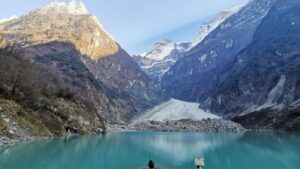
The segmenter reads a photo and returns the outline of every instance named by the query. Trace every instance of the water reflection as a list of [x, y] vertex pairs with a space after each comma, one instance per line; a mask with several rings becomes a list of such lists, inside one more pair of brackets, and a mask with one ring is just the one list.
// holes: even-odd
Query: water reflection
[[253, 132], [236, 134], [232, 133], [163, 133], [131, 132], [129, 133], [113, 133], [103, 136], [84, 136], [72, 137], [68, 140], [63, 138], [18, 145], [13, 147], [4, 148], [0, 148], [0, 169], [100, 169], [139, 169], [144, 167], [150, 155], [161, 168], [183, 169], [194, 168], [193, 161], [195, 157], [200, 156], [205, 157], [207, 169], [251, 169], [255, 168], [267, 169], [286, 168], [290, 169], [299, 168], [300, 164], [300, 134], [258, 133]]
[[224, 146], [219, 147], [212, 151], [208, 151], [205, 153], [206, 161], [210, 168], [214, 169], [221, 168], [225, 169], [240, 168], [244, 168], [248, 169], [252, 168], [261, 169], [279, 169], [283, 168], [294, 169], [299, 168], [300, 164], [300, 138], [299, 134], [287, 134], [267, 132], [255, 132], [257, 133], [247, 132], [240, 138]]

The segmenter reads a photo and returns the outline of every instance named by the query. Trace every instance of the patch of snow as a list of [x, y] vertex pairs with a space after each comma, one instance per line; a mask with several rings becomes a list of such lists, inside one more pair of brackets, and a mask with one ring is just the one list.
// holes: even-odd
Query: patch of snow
[[190, 47], [191, 43], [187, 42], [183, 42], [175, 43], [170, 40], [163, 40], [163, 41], [156, 43], [154, 47], [150, 52], [144, 53], [134, 57], [139, 64], [140, 64], [141, 68], [151, 75], [153, 75], [156, 77], [160, 78], [169, 70], [171, 66], [175, 64], [177, 60], [178, 60], [182, 57], [184, 52], [188, 51]]
[[7, 22], [13, 20], [18, 19], [18, 16], [14, 15], [9, 18], [3, 19], [0, 20], [0, 24], [1, 24], [5, 22]]
[[190, 42], [179, 42], [174, 45], [176, 45], [176, 49], [181, 52], [187, 52], [191, 47], [192, 43]]
[[174, 99], [172, 99], [168, 101], [159, 105], [148, 111], [143, 115], [135, 120], [134, 121], [133, 123], [138, 123], [148, 121], [158, 121], [162, 122], [169, 121], [186, 119], [201, 120], [209, 118], [219, 118], [219, 117], [215, 115], [205, 111], [201, 109], [199, 109], [199, 104], [197, 103], [187, 102]]
[[291, 104], [291, 106], [296, 107], [296, 106], [300, 106], [300, 99], [299, 99], [295, 101]]
[[232, 26], [231, 23], [225, 23], [227, 24], [222, 24], [220, 28], [224, 30], [225, 29], [227, 29], [231, 27]]
[[268, 102], [264, 103], [265, 104], [259, 106], [255, 108], [255, 111], [259, 111], [264, 109], [273, 107], [277, 105], [277, 104], [271, 102]]
[[281, 75], [281, 76], [278, 82], [274, 88], [272, 89], [268, 95], [268, 97], [266, 103], [273, 103], [274, 99], [278, 97], [282, 94], [286, 80], [286, 76], [285, 75]]
[[238, 5], [231, 8], [227, 10], [222, 10], [225, 11], [229, 11], [234, 13], [238, 13], [241, 9], [247, 5], [249, 3], [245, 3], [245, 4]]
[[160, 72], [161, 76], [168, 72], [170, 69], [171, 68], [166, 68], [168, 69], [162, 69]]
[[89, 14], [85, 6], [82, 1], [72, 0], [72, 1], [68, 3], [64, 2], [53, 2], [46, 6], [39, 9], [38, 8], [38, 12], [46, 14], [50, 12], [51, 14], [52, 12], [59, 13], [65, 13], [77, 15]]
[[226, 48], [231, 48], [233, 45], [233, 40], [232, 39], [230, 40], [226, 43]]
[[218, 57], [218, 55], [216, 51], [210, 51], [210, 57], [214, 59]]
[[[279, 97], [282, 93], [284, 88], [284, 86], [286, 82], [286, 77], [285, 75], [281, 75], [281, 76], [275, 87], [271, 90], [265, 103], [261, 105], [253, 105], [251, 106], [239, 115], [241, 116], [249, 114], [253, 112], [259, 111], [267, 108], [278, 109], [276, 110], [283, 109], [284, 107], [284, 105], [275, 103], [275, 99]], [[294, 102], [294, 104], [297, 104], [297, 102]]]
[[211, 22], [207, 24], [203, 24], [200, 29], [199, 34], [195, 41], [192, 43], [191, 48], [196, 46], [198, 44], [202, 42], [207, 36], [208, 35], [219, 26], [228, 18], [234, 14], [240, 11], [246, 4], [242, 4], [244, 5], [241, 5], [234, 7], [230, 9], [221, 11]]
[[163, 40], [163, 41], [156, 43], [154, 48], [149, 52], [145, 54], [139, 56], [141, 56], [145, 58], [154, 60], [158, 61], [162, 61], [163, 60], [170, 55], [172, 51], [176, 48], [176, 44], [173, 42], [169, 40]]
[[198, 59], [202, 62], [200, 63], [204, 63], [205, 59], [206, 61], [207, 55], [208, 54], [205, 54], [203, 55]]
[[146, 57], [146, 56], [148, 52], [145, 52], [139, 55], [142, 57]]
[[175, 61], [177, 60], [175, 60], [171, 58], [170, 59], [162, 60], [163, 61], [158, 61], [154, 62], [149, 65], [144, 66], [140, 66], [143, 68], [141, 69], [147, 69], [145, 70], [153, 68], [154, 66], [159, 65], [166, 63], [171, 63], [171, 65], [177, 62]]
[[254, 112], [259, 111], [266, 108], [272, 107], [274, 105], [269, 104], [271, 105], [263, 104], [265, 105], [253, 105], [249, 107], [244, 111], [240, 114], [240, 116], [244, 116], [250, 114]]
[[222, 99], [220, 95], [218, 97], [218, 104], [221, 105], [222, 101]]
[[85, 6], [82, 1], [80, 1], [72, 0], [68, 5], [69, 12], [73, 14], [88, 14], [88, 12]]

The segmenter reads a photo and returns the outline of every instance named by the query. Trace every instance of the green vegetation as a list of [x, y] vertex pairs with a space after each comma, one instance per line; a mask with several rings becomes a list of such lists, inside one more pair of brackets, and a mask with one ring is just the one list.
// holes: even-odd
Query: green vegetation
[[[20, 53], [7, 49], [0, 49], [0, 104], [3, 108], [3, 112], [12, 117], [22, 128], [26, 129], [32, 134], [38, 136], [59, 136], [64, 135], [69, 131], [76, 133], [87, 133], [92, 131], [97, 128], [104, 128], [104, 123], [101, 117], [97, 116], [96, 108], [89, 101], [84, 99], [76, 94], [77, 88], [69, 84], [55, 72], [50, 72], [44, 65], [33, 62], [22, 57]], [[7, 128], [5, 124], [0, 120], [0, 134], [6, 132]]]
[[0, 133], [7, 133], [7, 129], [8, 131], [7, 127], [1, 119], [0, 120]]

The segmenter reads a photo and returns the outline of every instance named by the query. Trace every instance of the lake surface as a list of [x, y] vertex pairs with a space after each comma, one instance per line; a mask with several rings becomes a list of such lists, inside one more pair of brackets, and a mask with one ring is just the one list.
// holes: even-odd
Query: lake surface
[[176, 133], [146, 132], [125, 132], [123, 133], [111, 133], [104, 136], [75, 136], [68, 139], [64, 138], [21, 144], [11, 147], [4, 147], [0, 148], [0, 169], [140, 169], [145, 168], [149, 157], [154, 160], [160, 169], [194, 169], [194, 157], [205, 157], [205, 165], [204, 169], [300, 169], [300, 134], [287, 134], [268, 132], [251, 132], [235, 134], [231, 133]]

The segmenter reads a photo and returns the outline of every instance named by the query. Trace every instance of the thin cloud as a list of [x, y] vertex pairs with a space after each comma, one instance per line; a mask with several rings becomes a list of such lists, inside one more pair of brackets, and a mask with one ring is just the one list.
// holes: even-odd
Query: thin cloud
[[[219, 11], [248, 1], [249, 0], [187, 0], [115, 0], [83, 0], [89, 10], [92, 14], [96, 15], [106, 30], [108, 32], [130, 53], [137, 53], [147, 49], [152, 46], [150, 43], [144, 43], [146, 39], [160, 38], [164, 38], [164, 35], [173, 30], [203, 19], [215, 14]], [[15, 14], [19, 16], [37, 8], [52, 2], [52, 0], [28, 0], [24, 1], [16, 0], [11, 0], [1, 4], [0, 10], [0, 18], [7, 18]], [[193, 30], [196, 32], [199, 30]], [[168, 37], [172, 39], [173, 37]]]

